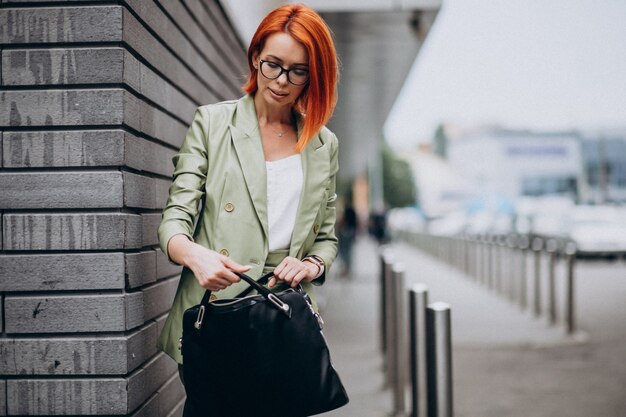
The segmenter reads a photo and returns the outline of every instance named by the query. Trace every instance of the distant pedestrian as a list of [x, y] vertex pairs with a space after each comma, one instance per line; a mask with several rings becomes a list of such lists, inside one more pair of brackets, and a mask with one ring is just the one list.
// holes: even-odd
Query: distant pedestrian
[[346, 201], [343, 212], [338, 225], [339, 251], [339, 255], [342, 261], [343, 267], [342, 272], [342, 276], [347, 276], [351, 273], [352, 259], [353, 245], [356, 239], [358, 228], [358, 220], [356, 212], [353, 207], [351, 199], [349, 197]]
[[369, 225], [368, 227], [370, 235], [376, 239], [379, 244], [383, 244], [387, 242], [386, 218], [386, 214], [384, 210], [375, 210], [370, 214], [369, 221]]

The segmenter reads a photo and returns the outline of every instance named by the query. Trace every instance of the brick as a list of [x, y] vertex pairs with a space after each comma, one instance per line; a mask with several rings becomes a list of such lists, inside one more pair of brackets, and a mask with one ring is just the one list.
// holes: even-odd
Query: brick
[[177, 363], [163, 353], [159, 353], [156, 357], [148, 362], [130, 375], [127, 380], [128, 386], [128, 410], [135, 410], [145, 401], [174, 374], [177, 373]]
[[58, 376], [65, 375], [125, 375], [137, 368], [156, 353], [156, 347], [157, 327], [156, 323], [152, 323], [126, 335], [99, 337], [55, 337], [42, 339], [34, 338], [0, 338], [0, 374], [25, 376], [48, 375]]
[[9, 415], [125, 415], [128, 409], [127, 405], [129, 396], [127, 389], [127, 380], [123, 378], [105, 378], [100, 379], [13, 379], [7, 381], [7, 402]]
[[131, 207], [151, 209], [156, 207], [156, 199], [155, 195], [156, 191], [156, 185], [154, 179], [150, 177], [135, 174], [128, 172], [123, 172], [123, 179], [124, 189], [123, 194], [125, 207]]
[[140, 298], [120, 294], [100, 295], [81, 295], [21, 296], [6, 296], [5, 301], [6, 310], [5, 323], [7, 333], [60, 333], [121, 331], [126, 330], [127, 310], [143, 302]]
[[[121, 89], [85, 90], [32, 90], [5, 91], [0, 94], [0, 105], [10, 111], [0, 112], [0, 126], [69, 126], [102, 125], [120, 125], [125, 122], [124, 116], [125, 92]], [[138, 126], [136, 122], [133, 127]]]
[[149, 322], [148, 324], [142, 327], [131, 335], [128, 339], [126, 350], [127, 372], [124, 372], [125, 374], [136, 369], [157, 353], [158, 324], [154, 322]]
[[169, 261], [164, 253], [159, 249], [155, 249], [156, 254], [157, 266], [157, 279], [160, 279], [177, 275], [181, 274], [182, 267], [173, 263]]
[[[88, 172], [52, 172], [0, 173], [0, 189], [2, 189], [3, 196], [0, 202], [0, 209], [63, 208], [118, 208], [123, 207], [123, 189], [122, 174], [118, 171], [105, 171], [97, 172], [92, 171]], [[154, 201], [154, 191], [152, 196]]]
[[158, 238], [157, 231], [162, 217], [161, 213], [152, 213], [150, 214], [143, 214], [141, 215], [143, 227], [143, 246], [159, 245], [157, 244], [159, 243]]
[[130, 248], [138, 248], [142, 246], [142, 221], [140, 216], [136, 215], [116, 213], [105, 213], [101, 214], [3, 214], [3, 234], [4, 250], [106, 250]]
[[56, 167], [126, 166], [139, 170], [167, 176], [171, 176], [173, 172], [172, 158], [176, 154], [176, 150], [136, 136], [122, 130], [97, 130], [93, 131], [60, 131], [4, 132], [4, 138], [2, 142], [3, 166], [9, 168]]
[[128, 253], [125, 255], [126, 265], [126, 286], [131, 289], [147, 284], [152, 283], [156, 281], [156, 254], [153, 250], [149, 251], [136, 253]]
[[[125, 266], [123, 253], [87, 253], [85, 254], [22, 254], [16, 255], [0, 254], [0, 288], [6, 291], [48, 291], [61, 290], [124, 289]], [[156, 256], [152, 256], [153, 263], [156, 263]]]
[[125, 301], [124, 305], [125, 309], [125, 322], [124, 324], [126, 329], [132, 329], [136, 327], [140, 326], [146, 321], [144, 307], [143, 291], [140, 291], [132, 293], [128, 293], [123, 297], [125, 297]]
[[167, 317], [168, 316], [164, 315], [156, 319], [155, 320], [155, 321], [157, 325], [157, 334], [160, 335], [163, 330]]
[[124, 164], [125, 131], [119, 130], [97, 130], [95, 131], [51, 131], [29, 132], [5, 132], [3, 144], [3, 161], [4, 167], [13, 168], [44, 167], [120, 166]]
[[126, 133], [125, 147], [124, 151], [125, 157], [125, 164], [130, 167], [139, 170], [158, 174], [170, 177], [173, 175], [173, 168], [172, 159], [177, 152], [175, 149], [166, 147]]
[[155, 195], [155, 204], [156, 208], [163, 209], [166, 205], [169, 195], [169, 188], [171, 185], [171, 180], [155, 179], [155, 184], [156, 188]]
[[136, 412], [132, 414], [132, 417], [167, 417], [172, 411], [177, 409], [180, 403], [184, 401], [185, 395], [184, 388], [181, 383], [177, 372], [168, 379]]
[[124, 83], [124, 48], [54, 48], [52, 49], [18, 49], [2, 51], [2, 80], [4, 86], [52, 85], [65, 84], [91, 84]]
[[0, 106], [11, 110], [7, 112], [0, 112], [0, 126], [79, 126], [102, 125], [120, 125], [125, 124], [149, 136], [163, 141], [177, 148], [181, 145], [188, 127], [186, 124], [141, 100], [129, 92], [118, 88], [108, 89], [49, 90], [31, 90], [7, 91], [0, 93]]
[[118, 42], [122, 40], [122, 6], [90, 6], [86, 7], [58, 8], [30, 8], [0, 9], [0, 44], [43, 43], [86, 42]]
[[7, 411], [6, 392], [6, 381], [4, 380], [0, 380], [0, 416], [6, 416]]
[[177, 371], [157, 392], [159, 400], [159, 415], [166, 417], [171, 412], [177, 409], [178, 406], [185, 397], [185, 391]]
[[142, 290], [143, 294], [145, 320], [153, 319], [168, 312], [172, 305], [178, 284], [179, 278], [176, 277], [161, 281]]

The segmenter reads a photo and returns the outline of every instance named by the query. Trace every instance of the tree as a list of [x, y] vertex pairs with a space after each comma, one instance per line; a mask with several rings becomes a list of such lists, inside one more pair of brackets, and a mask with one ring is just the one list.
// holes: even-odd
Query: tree
[[387, 144], [383, 142], [382, 151], [383, 185], [383, 194], [385, 203], [389, 208], [404, 207], [416, 204], [417, 198], [417, 192], [411, 168], [408, 162], [399, 158], [395, 154]]

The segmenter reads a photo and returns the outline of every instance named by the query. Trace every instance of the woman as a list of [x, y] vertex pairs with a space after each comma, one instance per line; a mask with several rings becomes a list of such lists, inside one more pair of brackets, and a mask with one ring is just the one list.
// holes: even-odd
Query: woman
[[322, 283], [337, 251], [335, 232], [335, 177], [338, 169], [336, 136], [324, 126], [334, 110], [337, 75], [337, 61], [331, 35], [323, 20], [312, 10], [302, 5], [290, 4], [272, 11], [260, 24], [248, 49], [249, 78], [243, 89], [247, 93], [242, 99], [199, 107], [179, 153], [173, 159], [175, 170], [169, 197], [159, 229], [160, 245], [171, 261], [184, 266], [174, 303], [159, 339], [159, 347], [182, 365], [178, 342], [181, 336], [183, 311], [200, 302], [205, 289], [212, 290], [212, 299], [235, 297], [248, 287], [234, 272], [245, 273], [255, 278], [273, 269], [275, 275], [268, 284], [273, 289], [300, 284], [313, 300], [313, 285]]

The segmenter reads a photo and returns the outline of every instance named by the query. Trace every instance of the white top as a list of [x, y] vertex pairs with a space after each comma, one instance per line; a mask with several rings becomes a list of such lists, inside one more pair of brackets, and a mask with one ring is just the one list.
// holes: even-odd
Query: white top
[[295, 224], [298, 207], [303, 185], [303, 173], [300, 153], [274, 161], [266, 161], [269, 240], [269, 251], [289, 249]]

